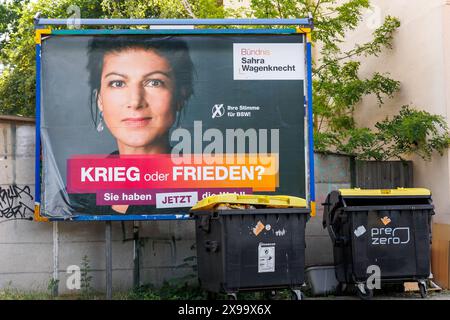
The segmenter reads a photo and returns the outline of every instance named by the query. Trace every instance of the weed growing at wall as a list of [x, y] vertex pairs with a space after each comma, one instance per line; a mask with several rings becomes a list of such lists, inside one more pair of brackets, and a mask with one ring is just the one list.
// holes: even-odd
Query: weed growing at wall
[[91, 271], [90, 263], [89, 259], [87, 255], [84, 255], [82, 259], [81, 267], [80, 272], [81, 270], [81, 298], [83, 299], [87, 299], [91, 298], [93, 294], [93, 290], [91, 284], [92, 277], [90, 273]]
[[51, 297], [55, 297], [58, 295], [58, 291], [59, 281], [58, 279], [51, 278], [49, 281], [47, 288], [48, 292]]

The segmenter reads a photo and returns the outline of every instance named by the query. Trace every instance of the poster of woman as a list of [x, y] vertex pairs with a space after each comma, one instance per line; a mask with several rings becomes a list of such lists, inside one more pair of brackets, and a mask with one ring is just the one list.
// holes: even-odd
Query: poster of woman
[[94, 35], [53, 35], [42, 41], [41, 87], [42, 191], [42, 215], [52, 217], [68, 217], [82, 215], [176, 214], [186, 212], [198, 201], [207, 196], [222, 193], [286, 194], [306, 198], [305, 131], [305, 47], [303, 34], [170, 34], [105, 34], [100, 31]]

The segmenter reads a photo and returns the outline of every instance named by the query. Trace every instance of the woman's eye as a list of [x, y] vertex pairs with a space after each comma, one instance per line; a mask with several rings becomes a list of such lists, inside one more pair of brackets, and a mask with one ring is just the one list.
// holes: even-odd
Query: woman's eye
[[115, 88], [121, 88], [125, 86], [125, 82], [120, 80], [109, 81], [109, 86]]
[[163, 85], [164, 84], [163, 81], [156, 79], [152, 79], [147, 81], [146, 81], [145, 85], [151, 87], [159, 87]]

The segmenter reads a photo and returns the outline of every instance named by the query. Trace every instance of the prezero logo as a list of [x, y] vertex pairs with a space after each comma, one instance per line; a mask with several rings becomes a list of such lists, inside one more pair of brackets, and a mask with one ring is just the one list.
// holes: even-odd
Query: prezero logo
[[224, 115], [225, 111], [224, 105], [222, 104], [217, 104], [212, 107], [212, 116], [213, 120], [215, 118], [222, 117]]
[[410, 242], [410, 227], [398, 227], [396, 228], [371, 228], [371, 235], [372, 245], [404, 245]]

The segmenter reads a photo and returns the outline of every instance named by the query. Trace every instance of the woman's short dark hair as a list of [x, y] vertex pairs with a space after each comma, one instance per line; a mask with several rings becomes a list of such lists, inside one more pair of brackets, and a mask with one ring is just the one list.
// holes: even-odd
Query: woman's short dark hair
[[137, 49], [152, 50], [167, 60], [171, 66], [174, 76], [176, 85], [175, 94], [178, 101], [186, 102], [193, 93], [193, 74], [194, 70], [192, 61], [189, 54], [188, 47], [185, 41], [176, 37], [166, 36], [146, 36], [134, 35], [122, 36], [114, 36], [104, 37], [98, 36], [89, 41], [88, 60], [87, 68], [90, 74], [89, 79], [90, 86], [92, 91], [100, 88], [103, 65], [103, 61], [105, 54], [113, 52], [121, 52], [130, 49]]

